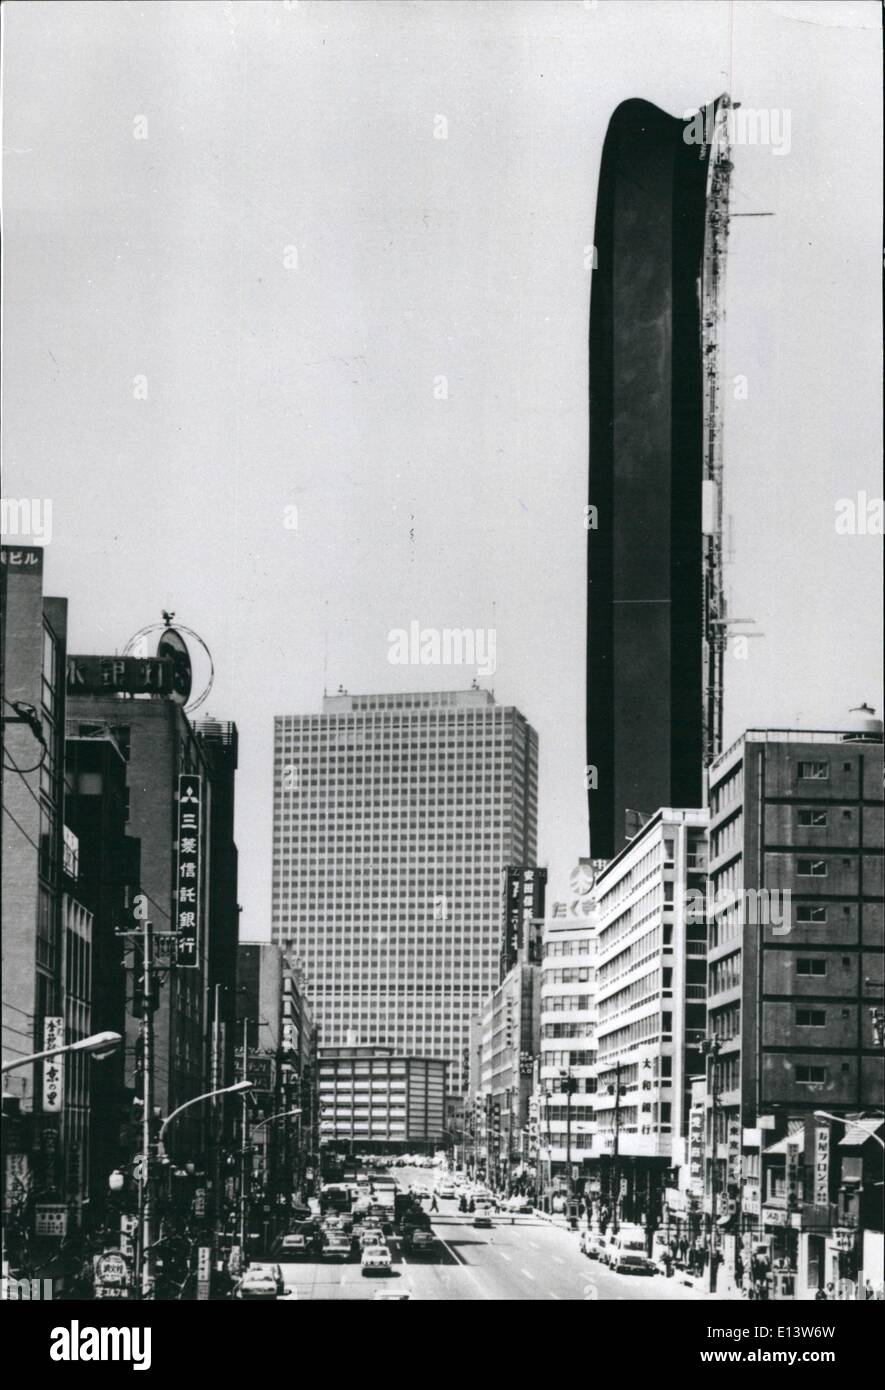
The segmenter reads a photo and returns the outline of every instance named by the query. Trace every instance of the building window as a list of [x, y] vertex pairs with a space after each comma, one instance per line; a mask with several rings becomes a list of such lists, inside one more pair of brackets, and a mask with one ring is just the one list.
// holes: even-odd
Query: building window
[[829, 765], [827, 761], [800, 761], [798, 765], [798, 774], [800, 779], [807, 780], [828, 780], [829, 772]]
[[826, 1067], [818, 1066], [797, 1065], [796, 1070], [796, 1082], [802, 1084], [818, 1084], [826, 1082], [828, 1073]]
[[828, 822], [828, 814], [826, 810], [806, 809], [799, 809], [798, 814], [798, 823], [800, 827], [826, 827]]
[[827, 877], [827, 863], [823, 860], [799, 859], [797, 863], [797, 872], [798, 876]]
[[823, 959], [800, 958], [797, 960], [796, 971], [797, 975], [809, 977], [814, 976], [821, 977], [826, 975], [827, 967], [827, 962]]
[[824, 905], [800, 904], [797, 907], [797, 921], [801, 923], [823, 923], [827, 921], [827, 907]]
[[796, 1025], [802, 1027], [824, 1027], [826, 1023], [826, 1011], [822, 1009], [816, 1009], [798, 1008], [796, 1011]]

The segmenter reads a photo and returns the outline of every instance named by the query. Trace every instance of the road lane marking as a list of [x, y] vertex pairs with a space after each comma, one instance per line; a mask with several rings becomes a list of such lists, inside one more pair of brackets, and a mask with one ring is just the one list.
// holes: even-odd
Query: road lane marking
[[531, 1272], [524, 1268], [522, 1268], [520, 1272], [528, 1279], [534, 1282], [535, 1276]]
[[510, 1262], [512, 1257], [503, 1250], [496, 1246], [496, 1251], [505, 1261]]
[[560, 1296], [552, 1291], [548, 1291], [548, 1297], [560, 1301]]
[[477, 1288], [481, 1298], [489, 1300], [491, 1295], [485, 1291], [474, 1272], [464, 1259], [458, 1255], [452, 1247], [440, 1236], [438, 1236], [439, 1241], [451, 1256], [457, 1265], [464, 1268], [469, 1277]]
[[555, 1255], [553, 1257], [554, 1261], [560, 1264], [564, 1264], [565, 1262], [563, 1258], [559, 1256]]

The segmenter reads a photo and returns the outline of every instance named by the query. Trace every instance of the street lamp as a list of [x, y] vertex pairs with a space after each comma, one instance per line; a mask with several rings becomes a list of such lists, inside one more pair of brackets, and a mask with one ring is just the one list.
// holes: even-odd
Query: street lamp
[[711, 1124], [712, 1146], [711, 1173], [711, 1208], [709, 1254], [710, 1269], [709, 1282], [709, 1293], [715, 1293], [717, 1285], [717, 1208], [718, 1186], [718, 1146], [717, 1123], [718, 1086], [717, 1063], [723, 1041], [717, 1033], [701, 1041], [700, 1050], [710, 1061]]
[[163, 1140], [166, 1130], [173, 1119], [186, 1109], [203, 1101], [222, 1095], [251, 1091], [254, 1084], [250, 1081], [240, 1081], [229, 1086], [215, 1089], [188, 1100], [174, 1110], [164, 1121], [160, 1130], [157, 1143], [158, 1153], [162, 1153], [163, 1147]]
[[[261, 1121], [252, 1127], [251, 1132], [253, 1137], [260, 1128], [277, 1120], [299, 1115], [304, 1112], [301, 1107], [278, 1113]], [[244, 1089], [244, 1084], [240, 1083], [237, 1087], [231, 1089]], [[250, 1087], [253, 1083], [247, 1083]]]
[[118, 1048], [122, 1041], [121, 1034], [110, 1031], [104, 1031], [75, 1042], [25, 1056], [2, 1064], [3, 1073], [52, 1057], [79, 1052], [85, 1052], [95, 1055], [96, 1060], [101, 1060], [110, 1055]]
[[571, 1224], [572, 1218], [573, 1183], [572, 1176], [571, 1153], [571, 1107], [572, 1095], [578, 1090], [578, 1080], [572, 1076], [571, 1067], [567, 1069], [561, 1069], [559, 1074], [562, 1079], [561, 1089], [566, 1095], [566, 1136], [567, 1218]]
[[[854, 1122], [845, 1116], [840, 1117], [820, 1110], [813, 1111], [815, 1119], [822, 1119], [842, 1124], [848, 1126]], [[879, 1144], [885, 1150], [885, 1140], [873, 1131], [867, 1131]]]

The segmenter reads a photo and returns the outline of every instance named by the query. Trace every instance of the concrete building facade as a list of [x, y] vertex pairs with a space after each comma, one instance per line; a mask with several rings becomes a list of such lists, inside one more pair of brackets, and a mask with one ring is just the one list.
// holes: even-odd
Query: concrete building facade
[[390, 1048], [356, 1045], [318, 1048], [319, 1125], [321, 1150], [345, 1155], [366, 1152], [387, 1153], [430, 1150], [444, 1143], [446, 1127], [447, 1062], [443, 1059], [405, 1056]]
[[459, 1093], [467, 1080], [461, 1069], [471, 1019], [497, 982], [501, 937], [500, 876], [504, 866], [535, 861], [538, 758], [537, 736], [518, 709], [497, 706], [488, 691], [466, 691], [325, 697], [321, 714], [278, 717], [275, 722], [272, 934], [302, 965], [324, 1046], [343, 1045], [352, 1034], [362, 1045], [393, 1046], [398, 1055], [446, 1058], [450, 1083]]
[[[717, 1038], [715, 1137], [710, 1093], [707, 1099], [706, 1208], [710, 1210], [715, 1163], [715, 1187], [737, 1234], [765, 1233], [795, 1268], [799, 1243], [803, 1181], [811, 1187], [812, 1159], [806, 1161], [806, 1129], [817, 1111], [838, 1117], [882, 1112], [885, 1066], [873, 1016], [883, 1006], [883, 835], [881, 723], [861, 717], [849, 731], [749, 730], [714, 762], [710, 771], [710, 888], [712, 896], [708, 962], [708, 1032]], [[780, 1157], [781, 1183], [790, 1186], [792, 1206], [788, 1212], [771, 1182]]]
[[[567, 903], [557, 903], [544, 926], [542, 967], [540, 973], [539, 1063], [535, 1110], [538, 1162], [538, 1187], [547, 1199], [554, 1193], [594, 1191], [598, 1174], [598, 1157], [594, 1142], [596, 1123], [594, 1103], [597, 1059], [595, 978], [596, 946], [595, 900], [590, 891], [579, 905], [581, 915], [570, 914]], [[579, 1174], [569, 1181], [569, 1165]]]
[[620, 1199], [623, 1219], [656, 1221], [661, 1208], [665, 1172], [680, 1159], [688, 1135], [691, 1078], [704, 1071], [701, 1050], [706, 1024], [706, 923], [703, 912], [690, 911], [689, 890], [703, 894], [707, 870], [707, 812], [701, 809], [662, 808], [599, 874], [597, 885], [596, 992], [597, 1022], [596, 1141], [600, 1155], [602, 1198], [610, 1208]]

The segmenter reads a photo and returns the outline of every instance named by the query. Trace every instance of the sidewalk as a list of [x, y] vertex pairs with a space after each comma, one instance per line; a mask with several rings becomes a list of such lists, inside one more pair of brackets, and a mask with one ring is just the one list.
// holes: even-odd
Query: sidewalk
[[[671, 1277], [673, 1283], [685, 1287], [700, 1296], [717, 1301], [738, 1301], [739, 1297], [735, 1292], [717, 1289], [716, 1293], [712, 1295], [705, 1291], [703, 1275], [690, 1274], [687, 1270], [675, 1269]], [[570, 1224], [567, 1217], [560, 1213], [548, 1213], [536, 1208], [535, 1215], [550, 1224], [565, 1230], [570, 1230]], [[581, 1229], [580, 1225], [575, 1234]]]

